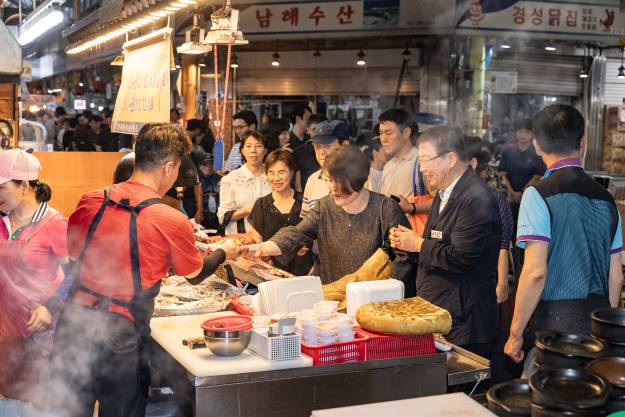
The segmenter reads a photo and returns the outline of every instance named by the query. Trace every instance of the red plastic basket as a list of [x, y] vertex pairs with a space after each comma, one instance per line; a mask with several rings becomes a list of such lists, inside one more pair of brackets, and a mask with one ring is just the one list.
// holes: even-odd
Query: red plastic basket
[[402, 357], [432, 354], [436, 353], [434, 338], [432, 334], [422, 335], [397, 335], [376, 333], [371, 331], [359, 330], [368, 336], [365, 343], [366, 347], [366, 360], [387, 359]]
[[318, 346], [311, 346], [302, 342], [301, 347], [301, 351], [313, 359], [313, 365], [324, 365], [366, 360], [366, 342], [368, 337], [364, 332], [357, 331], [355, 340], [347, 342], [342, 342]]

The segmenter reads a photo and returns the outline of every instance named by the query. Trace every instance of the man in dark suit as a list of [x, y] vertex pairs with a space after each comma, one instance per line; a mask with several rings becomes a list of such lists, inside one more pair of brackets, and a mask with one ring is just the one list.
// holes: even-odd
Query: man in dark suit
[[438, 126], [423, 132], [419, 138], [419, 164], [425, 180], [431, 188], [439, 190], [430, 211], [423, 238], [406, 228], [400, 226], [391, 230], [391, 242], [393, 247], [410, 252], [419, 252], [419, 266], [416, 279], [417, 295], [450, 312], [453, 321], [451, 333], [447, 336], [449, 341], [485, 357], [490, 357], [497, 328], [496, 291], [498, 255], [501, 231], [501, 222], [496, 200], [486, 184], [467, 167], [466, 154], [463, 134], [460, 130], [447, 126]]

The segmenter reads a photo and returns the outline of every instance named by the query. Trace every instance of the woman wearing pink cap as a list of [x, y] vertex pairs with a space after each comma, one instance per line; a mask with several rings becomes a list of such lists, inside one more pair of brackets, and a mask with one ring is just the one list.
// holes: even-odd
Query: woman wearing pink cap
[[49, 353], [51, 349], [56, 315], [68, 293], [71, 282], [71, 274], [67, 273], [68, 255], [66, 242], [67, 220], [47, 204], [51, 197], [50, 187], [37, 179], [41, 166], [36, 157], [21, 150], [12, 149], [0, 151], [0, 251], [0, 359], [0, 395], [38, 403], [43, 393], [38, 392], [39, 381], [45, 381]]

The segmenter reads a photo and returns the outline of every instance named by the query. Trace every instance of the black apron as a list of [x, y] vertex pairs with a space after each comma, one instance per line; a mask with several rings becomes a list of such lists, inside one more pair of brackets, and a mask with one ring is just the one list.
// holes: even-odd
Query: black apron
[[610, 304], [608, 295], [590, 294], [586, 299], [570, 300], [559, 300], [555, 301], [543, 300], [539, 301], [536, 309], [529, 322], [524, 335], [524, 350], [527, 352], [535, 346], [536, 336], [536, 332], [542, 330], [551, 330], [566, 333], [589, 334], [591, 321], [591, 315], [593, 311], [606, 308], [610, 308]]
[[[160, 198], [148, 199], [135, 206], [129, 206], [129, 199], [123, 199], [119, 203], [110, 199], [110, 189], [106, 189], [104, 200], [88, 229], [83, 249], [78, 260], [73, 266], [75, 280], [72, 290], [72, 294], [77, 291], [81, 291], [96, 297], [96, 301], [92, 308], [108, 311], [108, 307], [112, 303], [127, 309], [134, 320], [136, 336], [138, 340], [138, 348], [137, 375], [139, 388], [143, 396], [147, 398], [150, 382], [149, 357], [149, 349], [150, 329], [149, 324], [154, 308], [154, 300], [160, 289], [160, 281], [152, 287], [144, 289], [141, 282], [139, 251], [137, 235], [137, 216], [142, 209], [155, 204], [165, 204]], [[134, 291], [133, 298], [128, 302], [101, 294], [81, 284], [80, 279], [80, 273], [87, 250], [106, 209], [106, 207], [116, 207], [129, 212], [131, 217], [129, 227], [130, 256]]]

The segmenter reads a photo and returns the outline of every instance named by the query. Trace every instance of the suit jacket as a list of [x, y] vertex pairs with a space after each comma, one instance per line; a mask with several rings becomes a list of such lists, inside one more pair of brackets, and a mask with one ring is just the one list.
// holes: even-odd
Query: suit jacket
[[448, 201], [440, 215], [439, 210], [441, 201], [439, 194], [434, 199], [424, 233], [425, 238], [419, 256], [419, 264], [416, 283], [418, 295], [436, 305], [449, 311], [453, 320], [451, 333], [447, 337], [449, 341], [458, 345], [493, 342], [497, 326], [496, 293], [498, 257], [501, 234], [501, 221], [497, 203], [490, 189], [470, 168], [461, 177], [454, 188]]

